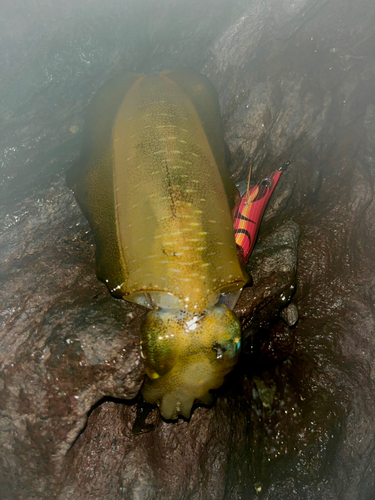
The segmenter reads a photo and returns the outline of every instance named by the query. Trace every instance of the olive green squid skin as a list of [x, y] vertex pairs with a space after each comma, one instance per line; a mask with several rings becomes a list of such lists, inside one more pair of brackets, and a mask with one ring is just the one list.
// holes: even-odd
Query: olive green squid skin
[[82, 153], [78, 164], [68, 171], [67, 180], [92, 228], [96, 244], [96, 265], [98, 278], [104, 281], [113, 295], [142, 305], [151, 309], [142, 327], [141, 352], [144, 358], [147, 376], [142, 392], [146, 401], [158, 404], [163, 418], [174, 419], [180, 414], [188, 418], [194, 401], [210, 402], [209, 390], [218, 388], [237, 360], [240, 346], [240, 328], [238, 318], [224, 306], [218, 304], [221, 295], [241, 290], [248, 278], [238, 261], [232, 221], [232, 213], [239, 194], [228, 174], [218, 101], [214, 89], [206, 77], [192, 70], [180, 69], [149, 76], [131, 73], [113, 78], [100, 89], [91, 102], [86, 117]]

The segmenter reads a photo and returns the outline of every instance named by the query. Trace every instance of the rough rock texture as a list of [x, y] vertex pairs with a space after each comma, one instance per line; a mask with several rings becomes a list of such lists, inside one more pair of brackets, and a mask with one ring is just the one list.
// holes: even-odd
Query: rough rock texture
[[[138, 350], [137, 319], [143, 311], [111, 299], [93, 274], [93, 242], [85, 221], [62, 180], [16, 205], [15, 212], [4, 217], [5, 225], [0, 238], [0, 248], [5, 261], [1, 267], [1, 335], [0, 339], [1, 359], [1, 424], [2, 445], [6, 451], [2, 456], [2, 479], [0, 483], [8, 495], [25, 488], [24, 498], [49, 497], [53, 482], [63, 466], [67, 452], [85, 424], [88, 410], [104, 396], [135, 397], [142, 383], [143, 373]], [[28, 493], [31, 484], [34, 488]]]
[[[374, 386], [375, 374], [375, 279], [373, 271], [375, 252], [375, 91], [375, 7], [373, 1], [325, 0], [184, 1], [74, 2], [25, 1], [17, 3], [6, 0], [0, 22], [1, 55], [0, 126], [0, 323], [0, 498], [8, 500], [51, 499], [154, 499], [371, 500], [375, 494]], [[112, 75], [129, 70], [150, 73], [177, 66], [191, 66], [207, 73], [218, 90], [232, 159], [231, 170], [236, 181], [245, 180], [251, 163], [255, 181], [290, 159], [291, 163], [271, 199], [249, 267], [255, 284], [245, 290], [236, 308], [242, 319], [245, 342], [240, 362], [219, 392], [213, 408], [197, 407], [189, 422], [165, 423], [156, 410], [136, 398], [145, 373], [138, 350], [138, 329], [145, 311], [112, 298], [95, 276], [93, 240], [87, 224], [65, 184], [64, 173], [78, 156], [84, 108], [97, 88]]]

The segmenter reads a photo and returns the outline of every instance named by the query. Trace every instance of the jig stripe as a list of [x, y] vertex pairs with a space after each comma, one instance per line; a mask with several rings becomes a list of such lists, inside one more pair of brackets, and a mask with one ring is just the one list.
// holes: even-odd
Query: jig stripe
[[271, 196], [281, 175], [283, 168], [272, 173], [250, 189], [241, 197], [235, 215], [234, 223], [235, 241], [242, 251], [242, 256], [243, 264], [247, 262], [253, 249], [264, 211]]

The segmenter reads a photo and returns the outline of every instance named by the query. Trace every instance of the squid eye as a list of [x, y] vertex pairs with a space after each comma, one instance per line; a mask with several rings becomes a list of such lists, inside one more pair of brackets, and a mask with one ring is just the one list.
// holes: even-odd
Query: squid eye
[[215, 352], [216, 354], [216, 358], [218, 359], [222, 359], [223, 357], [223, 349], [219, 344], [215, 343], [212, 348]]
[[236, 338], [232, 339], [228, 339], [220, 344], [216, 343], [212, 346], [216, 354], [216, 358], [219, 360], [221, 359], [232, 360], [238, 356], [241, 346], [241, 338]]
[[239, 338], [234, 340], [235, 344], [234, 355], [236, 356], [238, 355], [241, 348], [241, 339]]
[[214, 337], [212, 340], [211, 349], [215, 352], [217, 361], [227, 366], [227, 367], [232, 366], [236, 363], [241, 346], [241, 333], [240, 322], [233, 312], [229, 310], [224, 306], [213, 307], [212, 314], [216, 314], [218, 322]]
[[271, 186], [271, 182], [267, 179], [264, 179], [261, 183], [261, 185], [267, 187]]

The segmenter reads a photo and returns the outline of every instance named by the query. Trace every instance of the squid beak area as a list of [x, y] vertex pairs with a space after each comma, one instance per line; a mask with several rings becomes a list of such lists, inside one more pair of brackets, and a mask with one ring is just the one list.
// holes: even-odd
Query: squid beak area
[[152, 404], [158, 404], [161, 415], [165, 420], [176, 420], [180, 415], [187, 419], [190, 418], [192, 407], [196, 400], [209, 406], [213, 401], [213, 397], [209, 392], [210, 389], [216, 389], [220, 387], [224, 381], [224, 374], [215, 370], [208, 359], [204, 358], [200, 355], [196, 355], [182, 360], [165, 375], [157, 379], [151, 379], [147, 377], [141, 392], [145, 401]]

